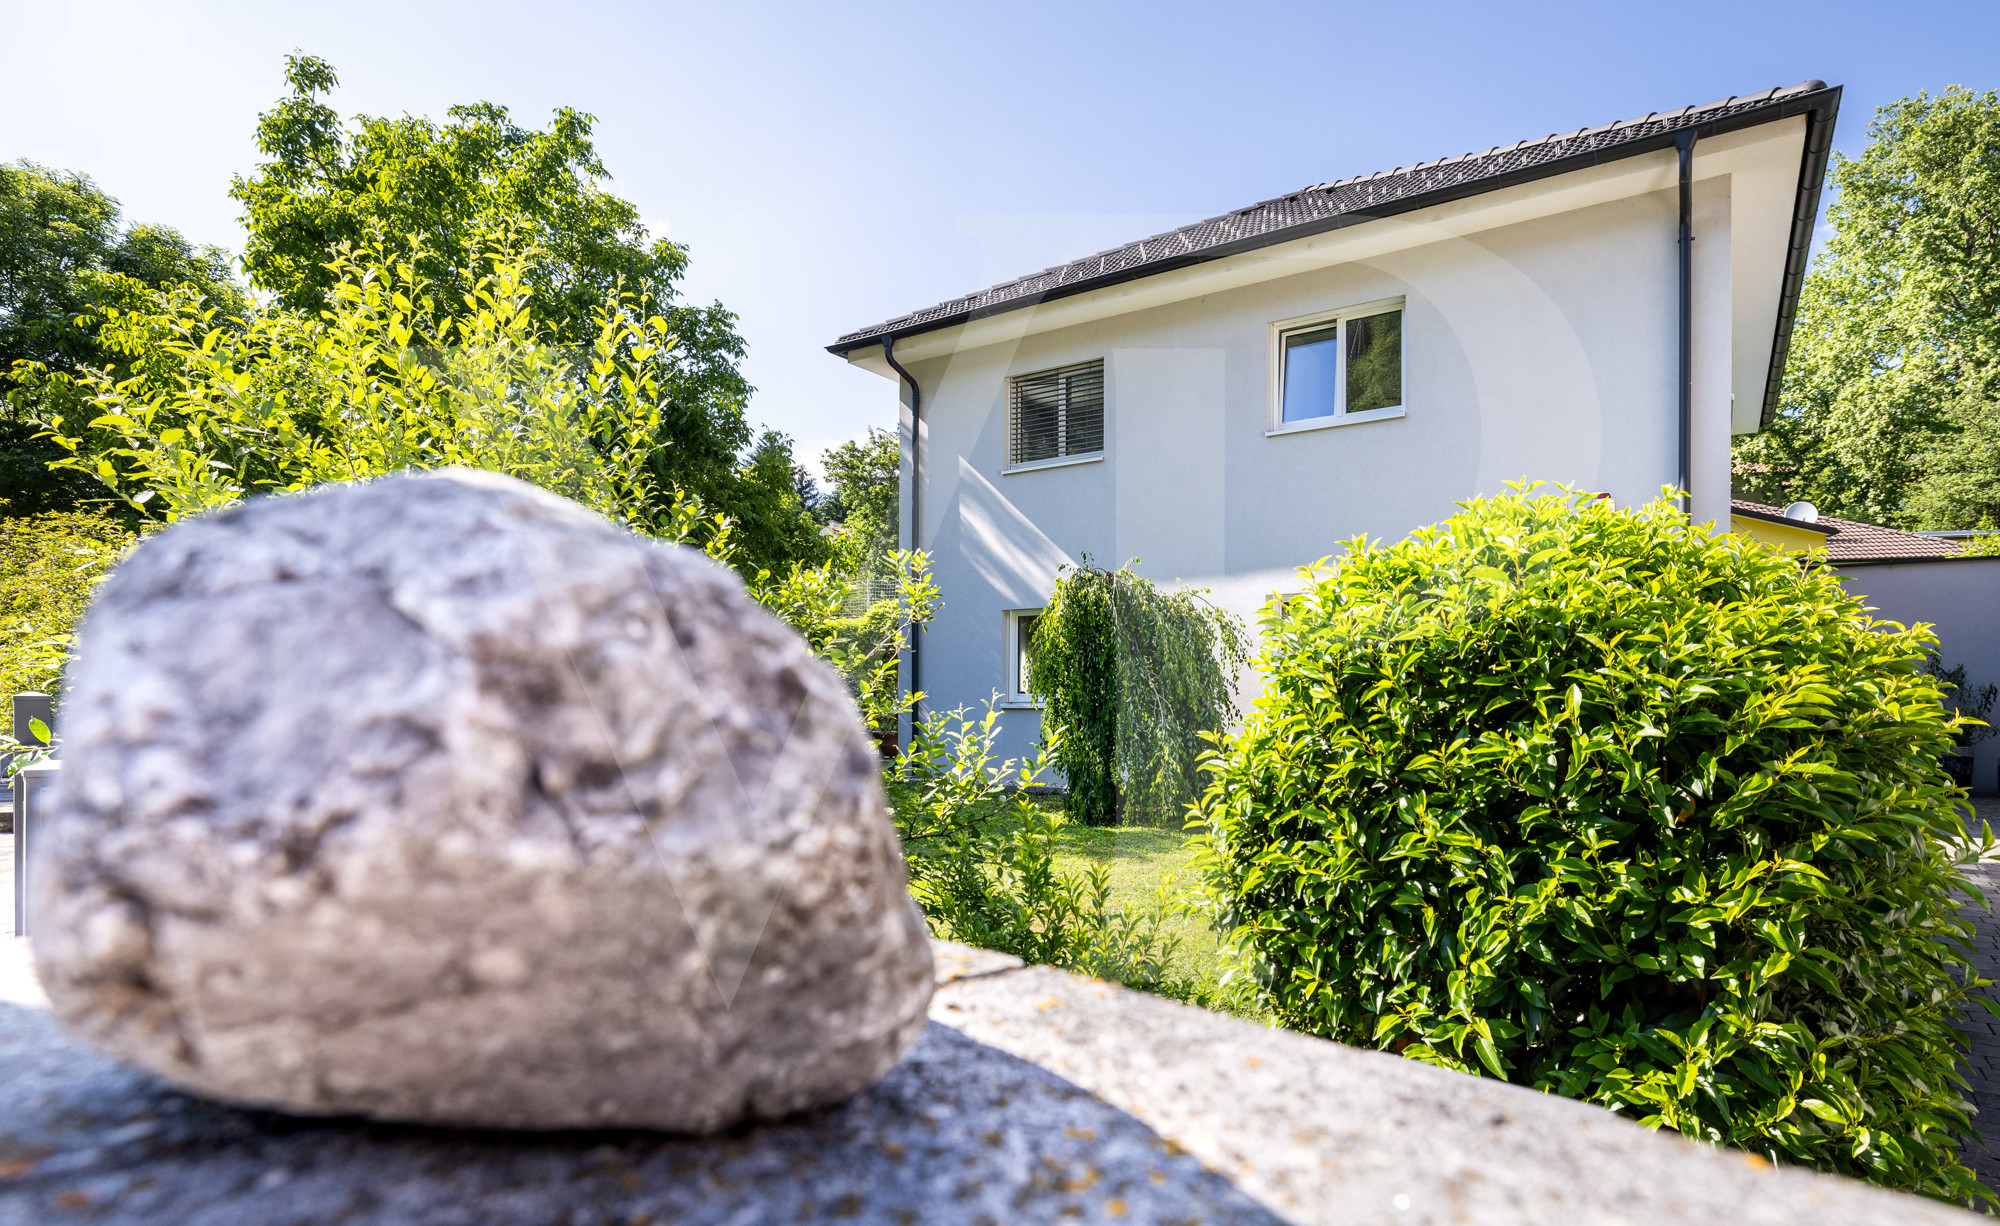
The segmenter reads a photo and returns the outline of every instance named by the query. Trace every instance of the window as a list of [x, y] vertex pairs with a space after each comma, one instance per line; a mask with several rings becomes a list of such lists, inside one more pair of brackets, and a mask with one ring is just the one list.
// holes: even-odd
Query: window
[[1274, 332], [1274, 431], [1402, 415], [1403, 403], [1403, 301], [1371, 303], [1332, 314], [1277, 325]]
[[1042, 609], [1008, 611], [1005, 615], [1006, 654], [1008, 672], [1006, 689], [1007, 705], [1023, 706], [1035, 705], [1036, 701], [1029, 689], [1029, 662], [1032, 637]]
[[1104, 362], [1097, 360], [1016, 377], [1008, 380], [1009, 441], [1007, 467], [1012, 468], [1052, 463], [1102, 453], [1104, 441]]

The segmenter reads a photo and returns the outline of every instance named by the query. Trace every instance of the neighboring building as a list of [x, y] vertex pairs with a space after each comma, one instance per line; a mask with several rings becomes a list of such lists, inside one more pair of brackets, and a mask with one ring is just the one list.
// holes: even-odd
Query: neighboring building
[[[1792, 553], [1822, 547], [1850, 592], [1861, 599], [1878, 619], [1909, 625], [1928, 623], [1939, 640], [1938, 652], [1946, 668], [1965, 666], [1969, 688], [2000, 682], [2000, 556], [1966, 555], [1960, 538], [1979, 533], [1914, 533], [1820, 515], [1801, 503], [1799, 513], [1736, 499], [1731, 504], [1732, 529]], [[2000, 737], [1987, 737], [1975, 746], [1972, 787], [1983, 794], [2000, 790]]]
[[1144, 575], [1213, 589], [1219, 603], [1249, 617], [1274, 594], [1296, 589], [1296, 568], [1334, 553], [1356, 534], [1391, 541], [1521, 477], [1569, 482], [1632, 505], [1684, 483], [1697, 520], [1728, 520], [1730, 435], [1759, 430], [1773, 412], [1840, 91], [1815, 81], [1311, 187], [849, 334], [829, 349], [902, 385], [903, 545], [931, 551], [944, 605], [910, 664], [934, 708], [978, 704], [997, 689], [1015, 708], [1004, 717], [1004, 752], [1026, 753], [1039, 724], [1020, 682], [1021, 621], [1043, 605], [1062, 566], [1088, 558], [1111, 567], [1138, 556]]
[[1823, 547], [1829, 560], [1839, 567], [1889, 563], [1957, 559], [1964, 553], [1963, 545], [1957, 540], [1938, 534], [1909, 532], [1817, 514], [1809, 504], [1799, 503], [1800, 513], [1735, 498], [1730, 503], [1731, 529], [1788, 552], [1802, 552]]

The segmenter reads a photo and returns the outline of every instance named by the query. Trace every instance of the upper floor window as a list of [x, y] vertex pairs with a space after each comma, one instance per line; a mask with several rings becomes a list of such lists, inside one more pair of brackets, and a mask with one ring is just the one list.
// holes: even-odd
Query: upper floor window
[[1101, 454], [1104, 444], [1104, 373], [1102, 359], [1013, 377], [1008, 380], [1008, 468], [1014, 468]]
[[1273, 431], [1401, 415], [1403, 407], [1403, 300], [1372, 303], [1275, 326]]

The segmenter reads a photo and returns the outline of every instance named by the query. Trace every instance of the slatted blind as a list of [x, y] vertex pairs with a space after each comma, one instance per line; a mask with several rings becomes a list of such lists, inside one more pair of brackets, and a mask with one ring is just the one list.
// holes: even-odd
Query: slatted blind
[[1009, 380], [1009, 466], [1014, 466], [1103, 451], [1104, 376], [1102, 359], [1015, 377]]

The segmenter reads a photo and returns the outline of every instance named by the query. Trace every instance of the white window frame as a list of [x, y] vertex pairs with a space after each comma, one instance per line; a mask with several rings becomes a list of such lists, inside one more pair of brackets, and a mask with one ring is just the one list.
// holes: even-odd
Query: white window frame
[[1007, 708], [1026, 709], [1039, 709], [1044, 705], [1041, 701], [1021, 688], [1021, 661], [1017, 653], [1019, 641], [1018, 635], [1020, 618], [1041, 616], [1046, 607], [1005, 610], [1003, 614], [1003, 649], [1002, 656], [1006, 672], [1002, 706]]
[[[1269, 401], [1266, 433], [1269, 437], [1405, 417], [1408, 398], [1408, 353], [1410, 345], [1409, 318], [1405, 296], [1381, 299], [1273, 322], [1269, 327]], [[1345, 410], [1346, 380], [1346, 327], [1348, 320], [1385, 313], [1394, 309], [1404, 313], [1400, 359], [1404, 404], [1351, 413]], [[1343, 403], [1334, 415], [1289, 422], [1284, 420], [1286, 337], [1297, 332], [1323, 329], [1330, 324], [1339, 324], [1339, 366], [1336, 382]]]

